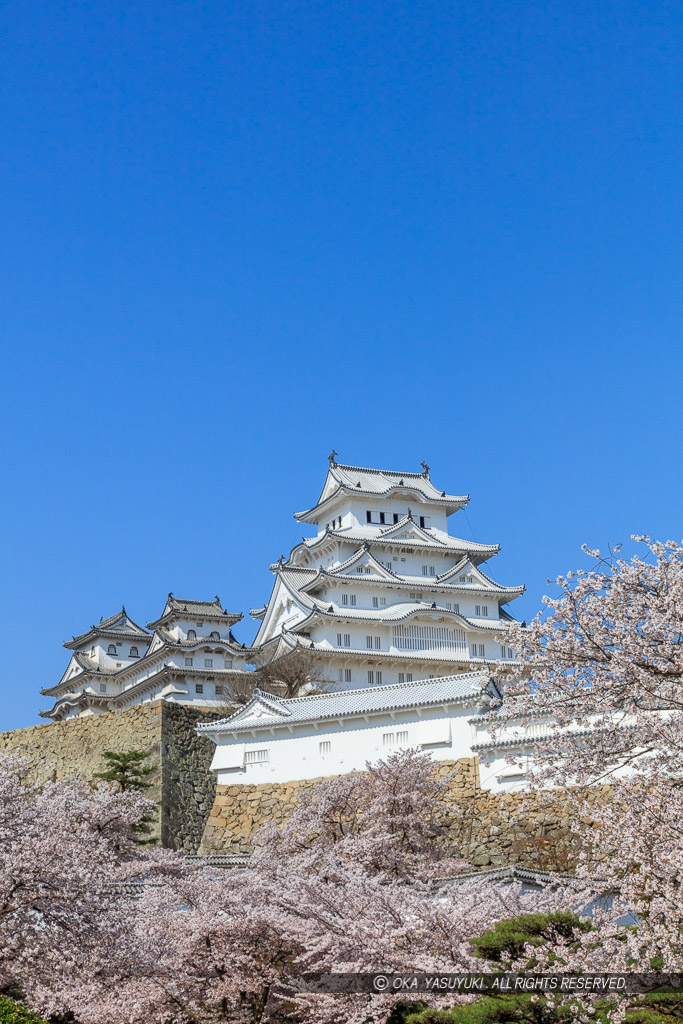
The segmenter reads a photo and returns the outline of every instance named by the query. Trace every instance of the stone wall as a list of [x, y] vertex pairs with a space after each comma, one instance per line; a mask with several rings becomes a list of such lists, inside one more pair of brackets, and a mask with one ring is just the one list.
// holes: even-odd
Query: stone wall
[[[309, 779], [280, 784], [217, 786], [210, 765], [215, 747], [210, 739], [195, 735], [195, 724], [215, 717], [215, 713], [158, 701], [126, 710], [36, 726], [0, 734], [0, 753], [15, 753], [27, 758], [31, 775], [38, 780], [74, 776], [89, 781], [105, 767], [102, 757], [105, 750], [124, 751], [131, 749], [148, 751], [153, 772], [147, 794], [158, 806], [152, 836], [169, 848], [205, 854], [246, 853], [252, 849], [254, 833], [268, 820], [282, 822], [292, 811], [301, 792], [318, 784], [323, 779]], [[463, 855], [476, 867], [516, 864], [559, 870], [572, 870], [579, 851], [571, 837], [571, 813], [562, 794], [530, 798], [523, 794], [496, 794], [480, 789], [477, 758], [435, 762], [435, 770], [440, 777], [455, 769], [450, 795], [463, 808], [463, 818], [456, 837]], [[604, 800], [606, 789], [591, 791], [584, 813], [590, 822], [590, 804]]]
[[161, 839], [163, 845], [173, 849], [181, 849], [188, 853], [196, 853], [214, 800], [216, 785], [216, 776], [209, 768], [215, 751], [215, 743], [208, 738], [198, 736], [194, 731], [197, 723], [220, 717], [215, 713], [199, 712], [195, 709], [163, 702], [161, 738], [161, 758], [162, 778], [161, 801], [162, 810]]
[[151, 787], [145, 792], [158, 806], [151, 836], [171, 848], [195, 853], [213, 800], [215, 778], [209, 769], [215, 744], [193, 733], [196, 723], [217, 717], [212, 713], [159, 700], [124, 710], [39, 725], [0, 734], [0, 752], [20, 755], [27, 760], [31, 777], [39, 781], [73, 776], [91, 782], [96, 772], [106, 768], [102, 755], [107, 750], [122, 752], [132, 749], [147, 751], [150, 756], [148, 764], [155, 770], [148, 778]]
[[[455, 837], [462, 854], [475, 868], [515, 864], [558, 871], [569, 871], [574, 868], [580, 851], [571, 833], [572, 810], [568, 807], [566, 794], [555, 792], [532, 797], [525, 793], [497, 794], [480, 789], [478, 758], [435, 762], [437, 776], [442, 777], [454, 771], [453, 781], [449, 788], [453, 801], [459, 804], [463, 812]], [[250, 853], [255, 833], [268, 819], [280, 823], [292, 812], [300, 793], [320, 783], [323, 779], [311, 779], [279, 784], [218, 786], [199, 850], [204, 855]], [[590, 791], [583, 819], [590, 824], [591, 805], [605, 800], [607, 787]]]
[[[250, 853], [253, 847], [253, 835], [267, 821], [273, 820], [278, 824], [291, 814], [302, 791], [310, 789], [325, 780], [319, 778], [283, 783], [268, 783], [253, 785], [217, 786], [215, 801], [206, 825], [199, 852], [204, 855]], [[441, 778], [456, 769], [455, 778], [451, 788], [454, 800], [469, 800], [479, 789], [478, 762], [476, 758], [435, 762], [436, 773]]]

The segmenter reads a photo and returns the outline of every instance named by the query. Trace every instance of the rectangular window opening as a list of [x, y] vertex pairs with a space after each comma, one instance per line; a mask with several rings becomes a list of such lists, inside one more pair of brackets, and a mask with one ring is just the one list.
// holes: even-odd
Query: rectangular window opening
[[247, 750], [245, 753], [245, 764], [253, 764], [269, 762], [269, 749], [265, 748], [266, 749], [257, 749]]

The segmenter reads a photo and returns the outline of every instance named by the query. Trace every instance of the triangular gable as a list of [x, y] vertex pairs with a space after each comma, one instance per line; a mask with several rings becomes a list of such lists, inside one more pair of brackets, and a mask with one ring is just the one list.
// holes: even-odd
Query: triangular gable
[[316, 504], [320, 504], [338, 490], [340, 486], [340, 482], [334, 473], [333, 469], [333, 465], [330, 465], [323, 488]]
[[[308, 617], [310, 609], [304, 602], [299, 594], [287, 585], [278, 572], [277, 578], [267, 608], [256, 636], [253, 642], [253, 646], [257, 646], [266, 642], [283, 628], [282, 619], [282, 612], [288, 601], [300, 612], [302, 618]], [[287, 615], [287, 626], [293, 625]], [[305, 599], [310, 602], [310, 598]]]
[[[56, 685], [60, 686], [64, 683], [69, 682], [83, 676], [87, 671], [76, 653], [71, 656], [71, 657], [64, 673]], [[93, 665], [93, 672], [95, 667]]]
[[[123, 611], [121, 614], [113, 619], [108, 620], [106, 628], [124, 632], [128, 632], [136, 635], [147, 632], [140, 627]], [[100, 628], [104, 627], [104, 623], [99, 623]]]
[[349, 579], [358, 577], [358, 567], [367, 567], [372, 571], [368, 574], [384, 579], [393, 581], [399, 578], [396, 573], [386, 567], [375, 557], [367, 546], [362, 546], [345, 561], [332, 570], [326, 570], [326, 576]]
[[463, 574], [467, 575], [468, 569], [471, 569], [471, 562], [466, 556], [462, 558], [452, 567], [436, 577], [436, 582], [446, 582], [453, 583], [457, 581], [457, 577]]
[[155, 631], [149, 647], [144, 658], [148, 658], [162, 649], [168, 646], [168, 644], [164, 637], [161, 635], [159, 631]]
[[398, 540], [407, 539], [412, 539], [442, 547], [447, 547], [441, 540], [421, 527], [409, 516], [405, 516], [399, 522], [388, 528], [380, 531], [379, 538], [383, 540], [386, 539]]
[[262, 726], [272, 722], [281, 722], [291, 717], [291, 713], [281, 700], [269, 694], [268, 695], [257, 689], [248, 703], [234, 714], [225, 720], [226, 724], [234, 725], [238, 724], [243, 727], [252, 723]]
[[465, 587], [470, 580], [461, 581], [460, 576], [472, 577], [472, 584], [479, 586], [482, 589], [496, 593], [500, 588], [476, 566], [472, 562], [468, 557], [462, 560], [449, 571], [436, 578], [438, 582], [448, 582], [451, 584], [460, 584]]

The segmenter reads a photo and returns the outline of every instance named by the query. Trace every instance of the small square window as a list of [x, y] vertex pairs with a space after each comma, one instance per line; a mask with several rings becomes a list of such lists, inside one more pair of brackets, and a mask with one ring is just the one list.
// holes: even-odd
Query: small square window
[[344, 681], [347, 682], [351, 682], [352, 680], [352, 674], [350, 669], [345, 669], [344, 672]]
[[184, 661], [185, 667], [191, 667], [193, 664], [193, 658], [191, 657], [185, 657]]
[[205, 658], [204, 661], [204, 667], [207, 668], [212, 668], [213, 666], [213, 659], [211, 658]]
[[319, 744], [319, 751], [320, 755], [326, 755], [330, 754], [331, 750], [331, 741], [321, 741]]
[[198, 694], [203, 694], [204, 690], [204, 685], [200, 683], [196, 683], [198, 684], [195, 684], [195, 693]]
[[100, 693], [106, 693], [107, 691], [107, 687], [106, 683], [100, 683]]
[[216, 696], [222, 696], [224, 693], [224, 688], [222, 684], [216, 684], [215, 689]]

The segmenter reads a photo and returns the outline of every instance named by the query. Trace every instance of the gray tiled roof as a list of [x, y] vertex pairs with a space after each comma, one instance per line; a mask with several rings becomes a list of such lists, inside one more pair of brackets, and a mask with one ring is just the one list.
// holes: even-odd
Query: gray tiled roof
[[167, 601], [161, 616], [157, 620], [147, 623], [148, 627], [154, 629], [165, 622], [185, 616], [226, 622], [231, 626], [242, 619], [241, 613], [232, 613], [224, 610], [217, 595], [213, 601], [202, 601], [176, 598], [170, 592]]
[[342, 541], [361, 542], [367, 541], [379, 548], [396, 545], [417, 547], [435, 551], [440, 550], [445, 551], [450, 550], [472, 554], [496, 554], [500, 549], [498, 544], [484, 544], [466, 540], [447, 535], [441, 534], [438, 540], [431, 536], [429, 541], [403, 537], [392, 537], [379, 532], [376, 528], [360, 526], [346, 529], [330, 530], [313, 538], [305, 538], [303, 544], [309, 548], [314, 547], [322, 541], [325, 536], [335, 537]]
[[64, 642], [63, 646], [68, 649], [74, 649], [82, 644], [87, 640], [102, 637], [127, 640], [132, 639], [149, 642], [151, 638], [149, 633], [137, 624], [128, 616], [124, 606], [121, 611], [110, 617], [101, 621], [82, 634], [73, 637], [71, 641]]
[[447, 506], [449, 510], [454, 511], [466, 505], [469, 499], [468, 495], [449, 495], [435, 487], [426, 472], [418, 473], [357, 467], [330, 462], [327, 480], [331, 477], [336, 485], [335, 489], [329, 491], [325, 498], [321, 496], [315, 506], [303, 512], [295, 514], [295, 518], [300, 521], [305, 521], [340, 493], [351, 493], [369, 496], [385, 496], [397, 489], [405, 488], [417, 493], [423, 501]]
[[[472, 672], [419, 681], [313, 695], [291, 699], [284, 699], [256, 690], [250, 702], [229, 718], [196, 727], [202, 732], [231, 732], [263, 727], [268, 728], [278, 724], [289, 725], [319, 720], [376, 713], [388, 710], [426, 706], [437, 706], [455, 702], [475, 700], [482, 697], [492, 684], [487, 672]], [[258, 705], [274, 713], [272, 718], [255, 717], [251, 712]]]

